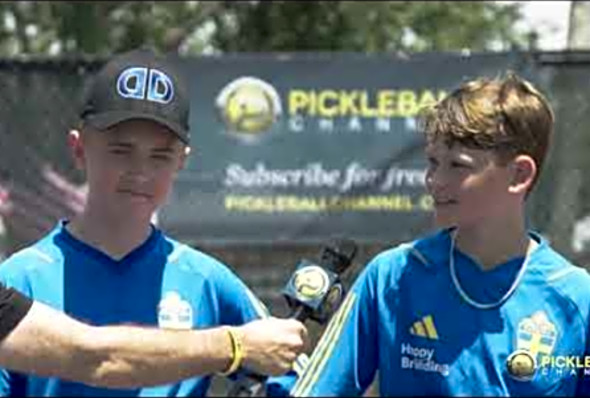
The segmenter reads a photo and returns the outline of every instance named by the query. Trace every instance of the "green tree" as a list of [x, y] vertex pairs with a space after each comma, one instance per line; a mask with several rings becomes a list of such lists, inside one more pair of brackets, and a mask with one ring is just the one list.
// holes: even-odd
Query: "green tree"
[[[200, 26], [219, 5], [215, 2], [203, 3], [192, 1], [163, 2], [145, 1], [126, 1], [112, 2], [108, 1], [50, 2], [16, 1], [0, 3], [0, 12], [5, 18], [0, 30], [0, 50], [4, 55], [29, 54], [60, 55], [106, 55], [127, 50], [139, 46], [149, 46], [164, 51], [176, 49], [181, 40]], [[201, 48], [193, 46], [193, 51], [199, 52]]]
[[312, 51], [347, 51], [370, 52], [413, 51], [450, 51], [468, 48], [475, 51], [488, 50], [507, 50], [514, 47], [527, 47], [527, 36], [515, 32], [514, 25], [521, 17], [519, 4], [501, 4], [490, 1], [454, 2], [424, 1], [420, 2], [322, 1], [180, 1], [172, 2], [106, 1], [50, 2], [15, 1], [0, 3], [0, 12], [4, 19], [0, 27], [0, 53], [6, 56], [19, 54], [78, 55], [82, 54], [105, 55], [144, 45], [164, 51], [177, 51], [190, 54], [199, 54], [205, 52]]
[[212, 38], [213, 43], [221, 50], [228, 51], [338, 50], [368, 52], [407, 51], [449, 51], [467, 48], [475, 51], [495, 49], [506, 50], [515, 47], [527, 47], [529, 38], [524, 34], [517, 34], [514, 28], [516, 22], [522, 17], [519, 4], [500, 4], [488, 1], [462, 2], [422, 1], [383, 2], [361, 1], [318, 2], [296, 1], [277, 1], [269, 2], [260, 1], [256, 2], [224, 2], [224, 11], [213, 16], [217, 28]]

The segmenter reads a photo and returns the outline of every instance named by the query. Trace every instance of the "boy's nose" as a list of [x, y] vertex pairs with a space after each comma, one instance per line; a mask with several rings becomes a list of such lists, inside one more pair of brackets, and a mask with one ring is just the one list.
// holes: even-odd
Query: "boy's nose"
[[146, 173], [149, 167], [149, 160], [146, 159], [141, 156], [134, 156], [131, 160], [129, 164], [129, 168], [128, 170], [132, 173], [139, 174]]
[[431, 194], [435, 195], [447, 189], [448, 183], [445, 175], [439, 171], [427, 174], [426, 179], [426, 188]]
[[127, 170], [126, 177], [136, 182], [146, 182], [149, 178], [149, 170], [145, 162], [135, 161], [137, 162], [133, 162]]
[[431, 188], [439, 184], [440, 177], [439, 176], [440, 173], [430, 170], [426, 172], [425, 181], [427, 188]]

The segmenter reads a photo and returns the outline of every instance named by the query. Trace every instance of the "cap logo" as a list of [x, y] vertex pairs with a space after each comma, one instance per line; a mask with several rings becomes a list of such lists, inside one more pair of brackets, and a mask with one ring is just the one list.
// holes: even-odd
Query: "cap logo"
[[156, 69], [151, 69], [143, 67], [130, 67], [121, 72], [117, 80], [116, 88], [119, 95], [125, 98], [144, 100], [166, 104], [172, 101], [174, 97], [174, 87], [172, 81], [168, 75]]

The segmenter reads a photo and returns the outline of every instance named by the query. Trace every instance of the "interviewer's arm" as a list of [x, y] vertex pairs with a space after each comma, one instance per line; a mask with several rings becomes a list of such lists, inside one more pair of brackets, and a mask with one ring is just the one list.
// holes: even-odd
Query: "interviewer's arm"
[[[0, 365], [18, 371], [46, 376], [56, 376], [92, 385], [124, 388], [163, 384], [198, 375], [215, 373], [226, 369], [231, 361], [231, 342], [226, 330], [221, 328], [193, 331], [177, 331], [126, 326], [113, 326], [93, 327], [77, 321], [67, 315], [35, 301], [24, 318], [0, 344]], [[295, 321], [272, 318], [252, 322], [235, 329], [243, 338], [245, 354], [244, 365], [266, 374], [281, 374], [289, 370], [296, 355], [304, 348], [306, 336], [304, 326]]]

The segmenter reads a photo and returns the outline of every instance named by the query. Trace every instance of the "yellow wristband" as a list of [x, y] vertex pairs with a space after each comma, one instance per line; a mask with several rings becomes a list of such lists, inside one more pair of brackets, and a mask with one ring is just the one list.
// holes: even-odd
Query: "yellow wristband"
[[226, 376], [231, 374], [238, 370], [242, 363], [244, 355], [243, 345], [240, 337], [231, 326], [226, 329], [230, 338], [231, 343], [232, 347], [232, 361], [228, 369], [222, 372], [219, 372], [219, 375]]

